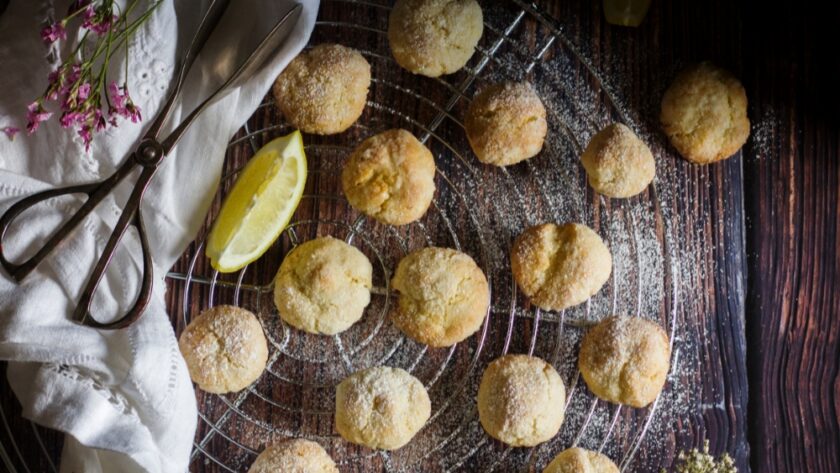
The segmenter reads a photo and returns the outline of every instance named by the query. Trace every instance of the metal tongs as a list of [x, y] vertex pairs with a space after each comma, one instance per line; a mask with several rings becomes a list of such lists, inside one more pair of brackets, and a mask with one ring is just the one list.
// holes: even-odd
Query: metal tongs
[[[247, 58], [218, 89], [200, 104], [166, 138], [159, 138], [159, 133], [168, 119], [188, 72], [196, 57], [219, 22], [229, 0], [213, 0], [201, 21], [180, 66], [174, 87], [155, 119], [135, 149], [113, 175], [99, 182], [43, 191], [25, 198], [11, 206], [0, 219], [0, 264], [13, 279], [20, 282], [69, 236], [75, 227], [138, 165], [142, 170], [115, 226], [86, 284], [72, 317], [77, 323], [99, 329], [117, 329], [126, 327], [138, 320], [149, 303], [153, 284], [153, 269], [148, 240], [140, 209], [143, 196], [163, 159], [176, 145], [185, 132], [195, 120], [209, 105], [258, 71], [287, 37], [296, 23], [301, 11], [301, 5], [296, 5], [285, 14]], [[124, 316], [112, 322], [104, 323], [97, 321], [90, 313], [90, 306], [95, 292], [120, 242], [129, 226], [134, 226], [139, 234], [143, 257], [142, 284], [134, 305]], [[87, 194], [87, 199], [77, 212], [52, 234], [44, 245], [31, 258], [19, 263], [9, 262], [3, 250], [2, 239], [17, 216], [34, 205], [52, 198], [70, 194]]]

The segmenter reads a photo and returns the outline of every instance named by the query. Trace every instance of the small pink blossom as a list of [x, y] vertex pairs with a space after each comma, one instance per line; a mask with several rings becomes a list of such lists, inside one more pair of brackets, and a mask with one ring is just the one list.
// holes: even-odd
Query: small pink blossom
[[133, 123], [137, 123], [142, 120], [140, 108], [133, 102], [128, 93], [127, 85], [119, 86], [113, 81], [108, 87], [110, 95], [111, 107], [108, 114], [122, 116], [127, 119], [130, 119]]
[[126, 107], [128, 114], [128, 118], [134, 123], [138, 123], [142, 121], [142, 117], [140, 107], [136, 106], [134, 103], [130, 102]]
[[110, 99], [112, 107], [115, 111], [123, 110], [125, 107], [125, 103], [128, 96], [126, 86], [121, 87], [117, 85], [117, 83], [112, 81], [108, 87], [108, 91], [110, 95]]
[[82, 27], [86, 28], [100, 35], [107, 33], [111, 28], [113, 24], [116, 20], [116, 16], [112, 14], [111, 10], [103, 5], [96, 9], [92, 4], [87, 6], [83, 14], [83, 20]]
[[85, 151], [89, 151], [92, 138], [91, 128], [89, 125], [85, 125], [80, 127], [77, 133], [81, 138], [85, 146]]
[[81, 75], [82, 70], [82, 66], [79, 64], [73, 64], [66, 67], [69, 68], [69, 71], [65, 71], [67, 75], [66, 76], [65, 83], [73, 83], [77, 81]]
[[20, 132], [20, 128], [13, 126], [6, 126], [0, 129], [0, 131], [1, 131], [6, 134], [9, 140], [14, 140], [16, 134]]
[[[39, 98], [27, 107], [25, 130], [30, 134], [38, 130], [41, 124], [50, 119], [53, 114], [44, 107], [49, 102], [53, 102], [61, 127], [72, 129], [77, 133], [88, 150], [96, 133], [118, 125], [121, 117], [136, 123], [142, 120], [141, 109], [132, 101], [126, 82], [121, 87], [112, 82], [106, 88], [104, 80], [110, 72], [108, 48], [113, 41], [128, 41], [136, 28], [124, 18], [114, 14], [117, 9], [113, 0], [71, 0], [66, 18], [42, 28], [41, 35], [45, 43], [52, 44], [72, 36], [68, 31], [68, 27], [74, 34], [78, 28], [86, 29], [79, 36], [95, 43], [92, 48], [77, 46], [74, 57], [49, 73], [47, 88]], [[20, 131], [16, 127], [8, 126], [0, 130], [11, 139]], [[163, 2], [157, 0], [142, 17], [142, 21], [146, 20], [152, 10]], [[107, 110], [102, 110], [103, 100], [110, 105]], [[93, 32], [99, 38], [92, 38], [89, 32]]]
[[30, 104], [27, 108], [27, 123], [26, 127], [28, 134], [34, 133], [39, 127], [41, 122], [48, 120], [52, 116], [52, 112], [48, 112], [45, 110], [40, 102], [37, 101]]
[[99, 109], [97, 109], [95, 115], [95, 128], [96, 132], [105, 130], [107, 125], [106, 121], [104, 117]]
[[80, 85], [77, 92], [77, 96], [79, 101], [83, 101], [88, 98], [91, 90], [91, 84], [86, 82]]
[[62, 114], [60, 118], [60, 125], [65, 128], [71, 127], [77, 123], [82, 123], [84, 120], [84, 114], [77, 112], [73, 112], [67, 111]]
[[61, 22], [57, 22], [42, 29], [41, 33], [41, 37], [43, 41], [46, 45], [50, 45], [60, 39], [63, 40], [67, 38], [66, 30]]

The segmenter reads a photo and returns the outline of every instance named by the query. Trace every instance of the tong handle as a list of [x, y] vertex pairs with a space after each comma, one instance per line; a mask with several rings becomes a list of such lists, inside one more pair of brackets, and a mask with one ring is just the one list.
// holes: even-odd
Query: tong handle
[[250, 54], [213, 93], [197, 106], [161, 143], [165, 154], [169, 152], [177, 144], [181, 137], [203, 111], [218, 99], [222, 97], [234, 88], [240, 85], [240, 81], [245, 80], [256, 74], [259, 70], [277, 50], [294, 28], [302, 12], [302, 6], [296, 3], [286, 12]]
[[[156, 170], [156, 166], [144, 168], [132, 193], [125, 205], [118, 221], [84, 288], [73, 315], [73, 320], [80, 324], [99, 329], [118, 329], [127, 327], [140, 318], [151, 298], [153, 279], [153, 265], [146, 231], [143, 221], [140, 206], [143, 195]], [[114, 321], [106, 323], [99, 322], [91, 315], [90, 310], [94, 295], [116, 251], [116, 246], [120, 243], [130, 225], [134, 225], [138, 232], [143, 256], [142, 283], [135, 302], [125, 315]]]
[[[155, 165], [142, 167], [142, 171], [115, 227], [87, 282], [73, 315], [73, 319], [81, 324], [95, 328], [106, 329], [124, 328], [139, 318], [148, 304], [151, 294], [153, 279], [153, 268], [147, 235], [140, 211], [140, 201], [157, 169]], [[21, 281], [53, 251], [105, 197], [121, 181], [129, 174], [138, 162], [136, 155], [132, 155], [113, 175], [100, 183], [87, 184], [43, 191], [25, 198], [10, 207], [0, 219], [0, 262], [8, 274], [17, 281]], [[95, 292], [116, 251], [116, 247], [124, 236], [127, 229], [132, 224], [138, 229], [143, 256], [143, 278], [140, 291], [134, 304], [127, 314], [115, 321], [108, 323], [101, 323], [90, 315], [90, 306]], [[13, 263], [6, 257], [2, 241], [13, 222], [21, 213], [37, 204], [56, 197], [74, 194], [87, 194], [88, 198], [75, 214], [50, 236], [46, 243], [31, 258], [19, 263]]]
[[[54, 250], [104, 198], [117, 184], [129, 174], [134, 164], [134, 160], [130, 159], [107, 179], [99, 183], [86, 184], [42, 191], [29, 196], [12, 205], [0, 218], [0, 264], [13, 279], [20, 282]], [[57, 197], [76, 194], [86, 194], [88, 198], [72, 217], [53, 233], [44, 245], [31, 258], [19, 263], [14, 263], [8, 260], [5, 253], [5, 247], [2, 243], [10, 227], [17, 217], [26, 210], [38, 204]]]
[[229, 0], [212, 0], [200, 23], [180, 64], [173, 88], [156, 118], [144, 136], [147, 139], [157, 139], [164, 124], [168, 119], [188, 73], [196, 57], [221, 19], [223, 13], [229, 4]]

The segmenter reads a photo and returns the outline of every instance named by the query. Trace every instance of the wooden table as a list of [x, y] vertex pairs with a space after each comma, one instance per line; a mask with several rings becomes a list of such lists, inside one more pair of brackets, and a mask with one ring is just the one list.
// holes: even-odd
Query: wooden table
[[[840, 83], [836, 58], [836, 25], [840, 7], [830, 7], [834, 12], [777, 10], [756, 1], [741, 3], [719, 0], [707, 2], [655, 2], [641, 27], [634, 29], [609, 26], [603, 20], [600, 3], [545, 2], [539, 6], [557, 18], [616, 94], [631, 106], [637, 120], [655, 127], [661, 93], [681, 65], [708, 58], [741, 76], [750, 100], [749, 115], [753, 123], [751, 138], [740, 154], [722, 163], [698, 168], [676, 158], [666, 163], [684, 181], [684, 190], [665, 203], [678, 213], [684, 239], [678, 242], [678, 253], [694, 264], [684, 309], [696, 326], [691, 346], [702, 367], [689, 380], [699, 394], [689, 416], [674, 421], [672, 449], [653, 463], [669, 465], [676, 451], [709, 441], [713, 452], [730, 452], [741, 471], [772, 472], [840, 472], [840, 349], [840, 185], [838, 95], [829, 91]], [[0, 428], [0, 441], [6, 447], [13, 435], [20, 450], [5, 448], [19, 471], [46, 471], [60, 453], [61, 435], [40, 429], [44, 445], [33, 440], [31, 424], [18, 416], [19, 406], [5, 385], [0, 398], [8, 429]], [[177, 298], [170, 305], [176, 314]]]

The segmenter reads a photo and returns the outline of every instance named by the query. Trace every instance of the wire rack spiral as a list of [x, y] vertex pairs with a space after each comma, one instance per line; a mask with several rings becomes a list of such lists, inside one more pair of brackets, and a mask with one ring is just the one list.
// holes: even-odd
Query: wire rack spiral
[[[190, 469], [194, 471], [245, 471], [265, 445], [280, 438], [301, 437], [320, 442], [344, 471], [540, 471], [557, 452], [574, 444], [611, 455], [623, 471], [645, 469], [634, 460], [655, 415], [659, 399], [646, 409], [634, 410], [596, 400], [581, 381], [576, 366], [577, 343], [586, 327], [609, 313], [639, 314], [658, 319], [674, 339], [677, 287], [667, 231], [658, 227], [656, 187], [641, 197], [611, 203], [589, 190], [577, 161], [582, 146], [594, 132], [613, 120], [633, 125], [602, 86], [598, 76], [554, 22], [530, 3], [485, 4], [485, 33], [477, 52], [463, 72], [444, 79], [417, 78], [397, 68], [386, 47], [387, 5], [360, 1], [324, 2], [311, 44], [339, 41], [360, 51], [372, 65], [373, 82], [366, 113], [350, 131], [336, 137], [306, 137], [310, 178], [297, 215], [276, 244], [263, 259], [233, 275], [220, 275], [210, 269], [203, 253], [203, 236], [191, 247], [183, 270], [168, 274], [183, 292], [182, 325], [210, 305], [226, 303], [245, 307], [259, 315], [270, 344], [267, 372], [253, 385], [238, 394], [218, 396], [197, 392], [201, 414]], [[491, 281], [492, 305], [479, 333], [450, 349], [431, 349], [405, 338], [387, 320], [394, 299], [388, 280], [401, 256], [423, 246], [448, 246], [471, 254]], [[272, 300], [272, 277], [284, 254], [299, 243], [323, 234], [346, 239], [369, 257], [374, 266], [374, 295], [363, 319], [346, 332], [332, 337], [319, 337], [292, 330], [281, 321]], [[512, 238], [526, 227], [545, 221], [579, 221], [594, 227], [614, 251], [614, 272], [606, 288], [583, 306], [558, 313], [545, 313], [531, 306], [518, 292], [509, 270], [507, 255]], [[400, 229], [379, 224], [350, 209], [340, 190], [339, 173], [343, 162], [360, 139], [392, 127], [408, 128], [432, 150], [438, 167], [436, 197], [427, 215], [419, 222]], [[511, 351], [541, 356], [558, 368], [568, 387], [567, 418], [559, 436], [533, 449], [512, 449], [490, 439], [479, 426], [474, 400], [481, 373], [489, 361]], [[433, 410], [428, 424], [407, 447], [394, 452], [377, 452], [347, 444], [333, 430], [334, 386], [353, 371], [375, 365], [398, 366], [419, 377], [431, 394]], [[460, 119], [472, 95], [485, 84], [507, 79], [532, 81], [549, 109], [549, 138], [540, 157], [509, 169], [481, 167], [469, 151]], [[243, 163], [262, 143], [291, 131], [268, 98], [231, 146], [217, 201], [222, 199]]]
[[[256, 383], [238, 394], [218, 396], [198, 391], [199, 425], [189, 470], [200, 472], [244, 472], [268, 443], [292, 436], [316, 440], [328, 450], [343, 471], [540, 471], [557, 452], [574, 445], [605, 452], [625, 471], [653, 471], [637, 453], [643, 442], [650, 442], [650, 426], [664, 421], [656, 416], [660, 398], [644, 410], [625, 408], [600, 401], [589, 393], [576, 368], [578, 341], [587, 327], [607, 314], [637, 314], [659, 321], [669, 332], [674, 345], [680, 287], [669, 216], [661, 214], [656, 184], [641, 196], [622, 201], [603, 199], [589, 189], [578, 161], [582, 146], [598, 129], [616, 120], [638, 129], [557, 22], [526, 1], [484, 2], [485, 30], [477, 51], [463, 71], [441, 79], [420, 78], [401, 70], [391, 58], [386, 39], [388, 2], [337, 0], [323, 2], [311, 44], [337, 41], [360, 51], [372, 65], [373, 80], [368, 105], [362, 119], [347, 132], [333, 137], [305, 137], [310, 173], [305, 196], [291, 225], [263, 258], [234, 275], [215, 274], [202, 254], [205, 230], [166, 279], [182, 299], [182, 313], [177, 315], [178, 330], [208, 306], [223, 303], [240, 305], [259, 315], [269, 341], [269, 367]], [[480, 332], [450, 349], [431, 349], [403, 337], [387, 319], [395, 298], [388, 283], [399, 259], [411, 250], [430, 245], [456, 248], [471, 255], [487, 274], [492, 290], [492, 305]], [[345, 239], [366, 254], [374, 265], [374, 294], [362, 320], [346, 332], [333, 337], [317, 337], [290, 329], [280, 321], [272, 300], [273, 277], [284, 254], [300, 242], [326, 234]], [[399, 229], [378, 224], [351, 210], [340, 190], [339, 171], [350, 150], [365, 137], [395, 126], [410, 130], [432, 150], [438, 168], [434, 203], [423, 220]], [[507, 262], [510, 243], [525, 227], [548, 221], [586, 223], [598, 231], [613, 252], [614, 268], [609, 283], [587, 303], [560, 313], [540, 312], [518, 293]], [[485, 435], [478, 422], [474, 399], [483, 368], [493, 359], [508, 352], [537, 355], [556, 366], [568, 388], [566, 419], [560, 433], [550, 441], [531, 449], [511, 449]], [[333, 430], [334, 385], [353, 371], [375, 365], [399, 366], [422, 380], [432, 399], [432, 418], [408, 446], [394, 452], [377, 452], [345, 443]], [[499, 80], [530, 80], [548, 109], [549, 136], [540, 156], [511, 168], [480, 166], [470, 151], [460, 119], [476, 90]], [[266, 141], [291, 131], [268, 98], [229, 146], [225, 169], [208, 226], [241, 166]], [[11, 455], [23, 459], [1, 408], [0, 420], [11, 441], [11, 449], [0, 448], [0, 464], [12, 466]], [[52, 472], [57, 470], [37, 427], [31, 430]], [[679, 344], [673, 347], [672, 374], [679, 361]]]

